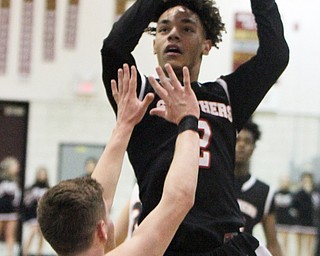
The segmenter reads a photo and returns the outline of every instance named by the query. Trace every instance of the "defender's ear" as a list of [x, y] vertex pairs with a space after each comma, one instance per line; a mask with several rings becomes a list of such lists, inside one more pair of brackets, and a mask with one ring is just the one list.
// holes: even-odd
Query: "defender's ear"
[[107, 229], [105, 221], [101, 220], [98, 224], [96, 230], [97, 228], [96, 232], [97, 230], [97, 235], [99, 238], [100, 239], [104, 241], [107, 241], [108, 239]]
[[212, 43], [211, 40], [207, 39], [203, 42], [203, 47], [202, 54], [204, 55], [208, 55], [212, 47]]

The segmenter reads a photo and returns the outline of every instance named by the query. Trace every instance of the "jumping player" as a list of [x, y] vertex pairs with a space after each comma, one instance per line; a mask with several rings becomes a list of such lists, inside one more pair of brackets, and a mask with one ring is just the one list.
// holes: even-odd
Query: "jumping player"
[[262, 224], [266, 239], [268, 249], [269, 249], [273, 256], [281, 256], [282, 254], [280, 246], [277, 239], [275, 211], [274, 206], [274, 190], [270, 188], [270, 186], [250, 174], [250, 160], [256, 146], [256, 142], [260, 139], [261, 133], [257, 124], [249, 120], [244, 126], [239, 134], [238, 134], [236, 146], [236, 151], [235, 172], [237, 196], [240, 209], [243, 214], [245, 220], [245, 224], [243, 230], [245, 232], [252, 233], [255, 225], [261, 222]]
[[75, 256], [86, 255], [103, 256], [105, 251], [111, 256], [125, 255], [138, 256], [143, 255], [162, 256], [180, 224], [189, 210], [193, 206], [198, 177], [199, 145], [198, 122], [200, 111], [195, 95], [190, 84], [188, 69], [184, 67], [184, 86], [181, 86], [174, 74], [171, 67], [167, 64], [167, 71], [170, 75], [170, 83], [161, 72], [163, 88], [159, 84], [155, 84], [155, 90], [162, 98], [167, 105], [166, 110], [152, 109], [150, 113], [164, 118], [177, 127], [179, 133], [176, 140], [174, 156], [164, 184], [162, 198], [157, 206], [140, 225], [131, 239], [114, 249], [114, 228], [109, 216], [122, 166], [123, 159], [130, 137], [135, 126], [141, 119], [153, 98], [149, 93], [143, 101], [138, 100], [136, 94], [136, 71], [134, 67], [131, 68], [131, 79], [128, 66], [124, 64], [123, 71], [119, 70], [118, 89], [114, 80], [112, 90], [118, 107], [116, 124], [111, 137], [94, 170], [92, 176], [63, 181], [48, 190], [40, 200], [38, 206], [38, 220], [43, 235], [53, 248], [60, 255], [71, 255]]
[[[103, 79], [109, 100], [114, 110], [118, 109], [112, 96], [110, 80], [117, 78], [117, 70], [123, 63], [136, 64], [132, 52], [151, 21], [157, 21], [157, 26], [155, 32], [154, 49], [159, 65], [163, 70], [166, 63], [170, 63], [179, 80], [183, 81], [182, 66], [189, 67], [192, 87], [197, 97], [201, 112], [199, 124], [200, 143], [199, 178], [199, 185], [197, 189], [195, 205], [184, 220], [176, 234], [165, 255], [211, 254], [226, 241], [238, 234], [239, 228], [243, 225], [242, 216], [234, 192], [234, 167], [236, 135], [255, 110], [267, 92], [286, 68], [289, 57], [289, 50], [284, 38], [283, 27], [276, 3], [272, 0], [251, 0], [252, 10], [257, 22], [259, 47], [256, 55], [231, 74], [220, 77], [217, 81], [204, 83], [197, 82], [202, 56], [209, 54], [211, 47], [215, 47], [221, 40], [221, 33], [224, 29], [219, 13], [212, 0], [138, 0], [117, 20], [102, 47]], [[128, 155], [135, 172], [140, 190], [140, 196], [143, 206], [140, 222], [146, 217], [158, 203], [161, 197], [164, 180], [173, 155], [177, 131], [176, 126], [160, 118], [151, 116], [147, 113], [133, 132], [128, 148]], [[137, 95], [142, 99], [149, 92], [153, 91], [151, 84], [155, 83], [155, 79], [138, 73]], [[233, 238], [243, 241], [246, 253], [251, 254], [257, 246], [257, 241], [243, 235]], [[163, 102], [157, 95], [149, 107], [164, 106]], [[238, 255], [234, 251], [228, 255]]]

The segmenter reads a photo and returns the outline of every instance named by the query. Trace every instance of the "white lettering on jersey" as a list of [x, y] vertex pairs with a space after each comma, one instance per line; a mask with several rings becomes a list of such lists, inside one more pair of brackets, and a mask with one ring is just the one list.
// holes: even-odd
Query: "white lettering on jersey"
[[201, 110], [202, 111], [209, 114], [216, 116], [223, 117], [227, 119], [231, 122], [232, 122], [232, 115], [231, 108], [229, 105], [225, 105], [224, 103], [219, 102], [203, 101], [199, 101], [199, 105]]
[[[199, 101], [199, 105], [202, 112], [216, 116], [222, 117], [228, 119], [231, 123], [232, 121], [232, 113], [231, 108], [230, 106], [220, 102], [206, 101]], [[157, 103], [157, 108], [161, 108], [161, 109], [165, 108], [165, 104], [163, 100], [161, 98]]]
[[258, 212], [256, 207], [248, 202], [245, 201], [240, 199], [237, 199], [238, 203], [240, 207], [241, 212], [249, 216], [254, 219], [255, 218], [257, 217], [257, 212]]

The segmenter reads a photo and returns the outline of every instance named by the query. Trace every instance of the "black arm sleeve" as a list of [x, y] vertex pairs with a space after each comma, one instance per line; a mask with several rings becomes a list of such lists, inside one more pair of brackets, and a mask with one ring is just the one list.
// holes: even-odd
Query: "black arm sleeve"
[[[121, 17], [113, 26], [111, 31], [108, 36], [104, 41], [102, 50], [101, 51], [102, 56], [103, 80], [108, 98], [114, 110], [116, 111], [116, 104], [113, 98], [111, 88], [111, 79], [117, 79], [117, 70], [122, 67], [125, 62], [130, 65], [136, 65], [135, 60], [131, 53], [138, 43], [145, 29], [153, 19], [156, 11], [163, 4], [163, 0], [137, 0]], [[137, 89], [139, 92], [141, 85], [141, 75], [139, 72]]]
[[259, 42], [259, 47], [255, 56], [240, 66], [236, 71], [229, 75], [221, 77], [227, 82], [233, 114], [233, 119], [237, 130], [241, 129], [243, 125], [255, 110], [262, 100], [265, 95], [271, 87], [277, 80], [287, 66], [289, 59], [289, 49], [284, 37], [283, 27], [278, 8], [274, 0], [251, 0], [251, 7], [256, 20]]

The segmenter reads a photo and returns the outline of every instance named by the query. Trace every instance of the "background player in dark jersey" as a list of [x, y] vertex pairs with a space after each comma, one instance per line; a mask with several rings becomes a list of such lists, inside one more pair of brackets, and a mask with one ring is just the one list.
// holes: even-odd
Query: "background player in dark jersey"
[[244, 126], [238, 135], [236, 146], [236, 153], [235, 176], [238, 202], [245, 221], [244, 230], [246, 232], [252, 233], [254, 226], [261, 222], [263, 226], [267, 244], [267, 247], [274, 256], [281, 256], [282, 254], [277, 238], [275, 226], [274, 197], [274, 193], [270, 186], [254, 177], [250, 172], [250, 161], [255, 148], [256, 148], [256, 142], [260, 139], [261, 133], [257, 124], [249, 120]]
[[[184, 220], [165, 255], [174, 255], [190, 253], [210, 253], [223, 244], [226, 239], [237, 233], [242, 225], [242, 217], [233, 189], [236, 134], [255, 110], [265, 95], [281, 74], [288, 63], [289, 51], [284, 37], [282, 24], [276, 3], [272, 0], [251, 0], [251, 4], [257, 23], [259, 42], [259, 48], [255, 56], [232, 73], [224, 76], [213, 82], [201, 83], [197, 81], [203, 55], [209, 54], [211, 47], [215, 47], [221, 40], [221, 33], [224, 29], [218, 10], [210, 0], [137, 0], [121, 17], [114, 25], [104, 43], [102, 50], [103, 78], [108, 97], [115, 112], [117, 107], [112, 96], [110, 80], [117, 78], [117, 70], [123, 63], [136, 64], [132, 52], [151, 21], [157, 21], [154, 43], [154, 52], [157, 56], [159, 65], [163, 68], [166, 63], [171, 64], [180, 81], [182, 81], [182, 67], [187, 66], [190, 71], [190, 78], [201, 109], [199, 128], [201, 144], [199, 167], [199, 185], [197, 189], [195, 205]], [[166, 173], [172, 159], [177, 132], [176, 126], [157, 117], [151, 116], [147, 113], [134, 131], [128, 147], [128, 155], [138, 181], [143, 208], [140, 221], [144, 219], [159, 202]], [[148, 79], [139, 72], [138, 79], [137, 94], [141, 99], [149, 92], [153, 90]], [[156, 95], [150, 107], [164, 106], [163, 101]], [[252, 248], [257, 246], [256, 240]]]
[[87, 255], [102, 256], [105, 250], [109, 251], [106, 255], [114, 256], [121, 255], [139, 256], [144, 255], [162, 256], [180, 224], [188, 212], [193, 207], [198, 177], [199, 145], [198, 122], [200, 112], [197, 100], [191, 87], [187, 68], [184, 68], [184, 86], [180, 85], [169, 65], [167, 70], [170, 74], [171, 84], [162, 73], [162, 88], [159, 84], [155, 84], [155, 89], [167, 105], [166, 110], [152, 109], [150, 114], [162, 117], [178, 127], [179, 133], [176, 140], [174, 156], [165, 181], [161, 200], [157, 206], [139, 226], [131, 239], [114, 249], [114, 229], [109, 216], [121, 170], [124, 156], [130, 137], [135, 126], [141, 119], [153, 98], [149, 93], [142, 102], [137, 99], [136, 92], [136, 71], [134, 67], [131, 68], [131, 79], [128, 66], [124, 64], [124, 71], [119, 70], [118, 90], [114, 80], [112, 90], [118, 106], [116, 126], [113, 130], [112, 135], [96, 166], [91, 178], [87, 177], [78, 178], [61, 182], [47, 191], [45, 195], [40, 199], [38, 207], [38, 221], [44, 236], [59, 255]]

